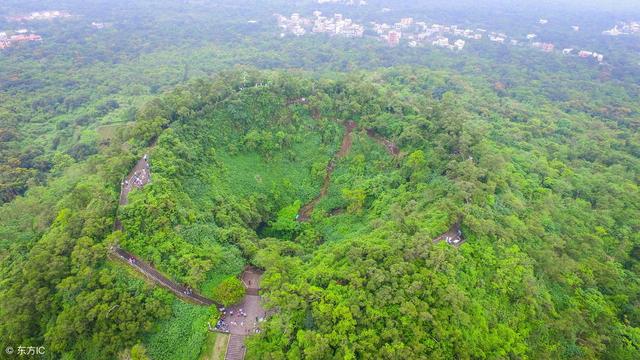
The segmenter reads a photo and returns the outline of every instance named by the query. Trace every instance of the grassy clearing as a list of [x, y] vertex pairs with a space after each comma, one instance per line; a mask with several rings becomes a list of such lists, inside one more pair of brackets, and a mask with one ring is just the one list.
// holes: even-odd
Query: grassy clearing
[[119, 129], [123, 129], [129, 127], [131, 127], [135, 124], [131, 122], [132, 123], [117, 123], [99, 126], [96, 128], [97, 138], [99, 143], [109, 142], [115, 138]]
[[176, 299], [173, 304], [173, 316], [159, 323], [153, 333], [147, 336], [145, 340], [145, 345], [151, 358], [155, 360], [196, 360], [204, 343], [208, 333], [207, 328], [207, 322], [210, 315], [207, 307], [198, 306], [185, 303]]
[[[145, 344], [152, 359], [157, 360], [194, 360], [213, 351], [205, 351], [206, 348], [212, 349], [216, 340], [207, 329], [207, 323], [211, 317], [208, 308], [182, 302], [181, 300], [175, 299], [173, 305], [173, 316], [159, 323], [153, 331], [145, 340]], [[230, 254], [231, 258], [212, 270], [209, 277], [202, 287], [204, 296], [210, 296], [213, 288], [217, 286], [220, 282], [229, 276], [236, 275], [241, 272], [244, 265], [243, 261], [236, 261], [235, 256]], [[221, 358], [224, 359], [224, 350]]]
[[204, 344], [200, 355], [199, 360], [224, 360], [229, 339], [229, 334], [224, 334], [212, 332], [209, 332], [206, 340]]
[[254, 193], [272, 193], [275, 189], [283, 195], [303, 200], [308, 200], [314, 197], [321, 184], [321, 177], [314, 177], [312, 173], [313, 166], [315, 162], [326, 164], [333, 150], [320, 146], [320, 137], [316, 134], [310, 134], [304, 143], [294, 145], [292, 149], [276, 153], [272, 159], [267, 161], [257, 153], [248, 153], [232, 156], [225, 154], [221, 154], [221, 158], [225, 165], [227, 185], [233, 193], [243, 196], [247, 196]]

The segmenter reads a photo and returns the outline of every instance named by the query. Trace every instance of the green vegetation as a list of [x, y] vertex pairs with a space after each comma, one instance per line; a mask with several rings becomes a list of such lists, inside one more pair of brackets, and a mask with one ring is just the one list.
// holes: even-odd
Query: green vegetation
[[127, 349], [119, 354], [118, 357], [119, 360], [148, 360], [150, 359], [146, 353], [145, 347], [141, 344], [135, 344], [131, 349]]
[[[422, 357], [598, 357], [631, 358], [637, 353], [638, 295], [638, 190], [633, 175], [639, 168], [638, 159], [628, 155], [632, 147], [604, 145], [612, 139], [602, 119], [564, 112], [549, 103], [539, 107], [501, 98], [490, 89], [450, 74], [401, 69], [314, 80], [302, 73], [259, 72], [247, 69], [222, 74], [212, 81], [199, 81], [154, 100], [137, 113], [136, 124], [126, 141], [132, 151], [147, 151], [140, 145], [160, 134], [151, 152], [152, 184], [130, 195], [130, 203], [119, 212], [126, 231], [110, 233], [118, 180], [110, 165], [125, 170], [133, 158], [116, 143], [112, 151], [121, 151], [120, 161], [103, 162], [103, 153], [91, 157], [94, 170], [112, 175], [112, 186], [103, 185], [102, 198], [96, 187], [110, 177], [86, 177], [73, 186], [69, 197], [57, 202], [60, 211], [29, 257], [18, 260], [25, 269], [56, 254], [65, 259], [66, 250], [46, 250], [46, 256], [37, 256], [42, 249], [70, 247], [72, 263], [54, 272], [12, 272], [15, 294], [29, 294], [22, 277], [33, 276], [78, 288], [75, 304], [92, 289], [90, 272], [116, 270], [105, 261], [105, 244], [116, 241], [176, 279], [197, 288], [206, 288], [227, 305], [242, 296], [237, 276], [246, 259], [267, 270], [263, 280], [269, 307], [278, 310], [249, 345], [249, 357], [354, 357], [401, 358]], [[96, 331], [65, 332], [64, 313], [39, 334], [54, 352], [65, 353], [91, 348], [116, 353], [146, 332], [145, 348], [152, 359], [190, 359], [204, 344], [211, 311], [174, 300], [171, 317], [165, 308], [169, 294], [158, 288], [127, 299], [158, 303], [137, 314], [147, 323], [108, 345], [84, 340]], [[321, 165], [335, 154], [341, 138], [339, 118], [357, 121], [353, 146], [346, 157], [336, 163], [330, 190], [307, 224], [295, 222], [296, 210], [315, 195], [294, 185], [307, 184], [318, 192], [325, 173]], [[42, 320], [55, 315], [55, 310], [33, 310], [18, 296], [5, 292], [6, 309]], [[457, 221], [461, 219], [467, 243], [458, 249], [431, 241]], [[237, 147], [258, 130], [286, 134], [276, 147]], [[404, 155], [393, 157], [365, 134], [369, 127], [398, 143]], [[252, 191], [250, 186], [235, 179], [253, 179], [270, 165], [295, 167], [260, 174], [274, 185]], [[70, 318], [83, 323], [91, 315], [55, 293], [51, 304], [79, 313]], [[460, 88], [434, 98], [433, 89], [453, 77]], [[523, 121], [513, 121], [514, 113], [504, 114], [505, 102], [528, 117]], [[16, 321], [2, 325], [6, 335], [21, 336]], [[285, 105], [290, 98], [308, 97], [309, 105]], [[291, 148], [310, 156], [297, 166]], [[235, 164], [236, 159], [253, 158], [254, 168]], [[333, 216], [327, 211], [336, 205], [346, 211]], [[9, 204], [18, 207], [39, 193]], [[73, 260], [79, 251], [94, 255]], [[91, 242], [91, 236], [104, 236], [104, 242]], [[71, 176], [78, 167], [73, 165], [64, 172]], [[118, 295], [118, 282], [108, 282]], [[152, 327], [152, 316], [163, 319]]]
[[225, 306], [233, 305], [237, 303], [244, 297], [245, 293], [245, 287], [239, 279], [235, 277], [230, 277], [221, 282], [214, 290], [212, 295], [212, 299], [217, 302]]
[[[634, 260], [636, 217], [621, 216], [636, 211], [637, 190], [630, 177], [610, 172], [619, 167], [638, 169], [638, 160], [624, 155], [624, 148], [609, 150], [606, 163], [592, 157], [592, 147], [565, 152], [559, 150], [574, 142], [590, 139], [589, 129], [603, 129], [599, 119], [563, 113], [562, 118], [580, 117], [581, 121], [565, 121], [575, 127], [571, 132], [557, 130], [552, 134], [541, 129], [562, 124], [562, 120], [515, 121], [502, 115], [504, 101], [489, 90], [468, 84], [465, 91], [448, 91], [440, 99], [429, 97], [429, 83], [444, 81], [445, 75], [422, 71], [397, 70], [353, 76], [330, 83], [317, 82], [314, 94], [301, 94], [310, 99], [308, 107], [296, 105], [274, 117], [265, 111], [240, 131], [249, 134], [267, 118], [274, 123], [268, 128], [287, 127], [291, 143], [306, 144], [295, 136], [300, 130], [321, 132], [334, 128], [331, 119], [355, 118], [359, 126], [354, 147], [346, 158], [338, 162], [332, 182], [343, 185], [326, 199], [341, 197], [347, 212], [334, 218], [318, 208], [311, 223], [299, 224], [291, 220], [300, 205], [293, 192], [248, 194], [235, 201], [261, 201], [244, 215], [249, 220], [241, 238], [235, 241], [246, 255], [268, 270], [264, 279], [270, 306], [278, 310], [262, 335], [251, 342], [249, 355], [260, 359], [266, 356], [319, 357], [418, 357], [428, 354], [437, 358], [490, 356], [599, 357], [632, 357], [637, 351], [636, 329], [637, 307], [639, 284]], [[214, 115], [175, 121], [171, 126], [171, 148], [162, 149], [167, 142], [161, 136], [155, 156], [163, 151], [180, 152], [180, 140], [199, 131], [191, 153], [169, 156], [176, 169], [195, 167], [190, 176], [215, 183], [220, 178], [211, 179], [208, 162], [225, 169], [229, 158], [197, 156], [199, 146], [216, 142], [216, 153], [230, 151], [224, 138], [215, 138], [228, 122], [237, 123], [230, 106], [217, 109]], [[372, 154], [366, 150], [375, 144], [361, 134], [369, 127], [396, 140], [407, 155], [399, 160], [380, 151]], [[457, 250], [431, 241], [459, 219], [463, 219], [463, 229], [468, 242]], [[291, 78], [278, 74], [248, 72], [252, 82], [294, 85], [306, 81], [304, 73]], [[607, 192], [593, 190], [605, 183], [578, 180], [597, 177], [608, 172], [607, 184], [617, 182], [633, 196], [610, 198], [613, 187]], [[549, 119], [547, 113], [560, 113], [550, 103], [540, 109], [516, 103], [512, 106], [528, 113], [534, 119]], [[276, 99], [280, 91], [278, 85], [246, 91], [254, 98]], [[210, 89], [194, 88], [178, 91], [183, 99], [207, 99]], [[275, 160], [274, 150], [255, 148], [238, 150], [258, 153], [265, 163]], [[281, 238], [256, 238], [251, 232], [266, 223], [270, 225], [263, 233]], [[321, 122], [309, 117], [315, 108], [324, 108]], [[223, 225], [229, 218], [216, 213], [213, 221]], [[225, 139], [243, 138], [231, 132], [225, 134]], [[529, 150], [532, 144], [543, 144], [536, 153]], [[398, 99], [409, 106], [393, 108]], [[231, 98], [248, 96], [241, 90]], [[228, 80], [242, 73], [223, 75]], [[191, 155], [191, 164], [180, 161]], [[403, 90], [424, 89], [413, 94]], [[225, 187], [211, 185], [217, 192]], [[308, 171], [317, 180], [312, 166]], [[336, 145], [335, 135], [328, 138]]]
[[157, 360], [174, 360], [193, 359], [197, 354], [208, 333], [207, 329], [210, 313], [207, 308], [184, 303], [178, 300], [174, 300], [173, 305], [173, 316], [159, 323], [153, 331], [153, 333], [146, 338], [144, 342], [148, 350], [147, 352], [152, 359]]
[[221, 333], [213, 332], [209, 332], [200, 354], [199, 360], [225, 360], [226, 351], [229, 340], [229, 335]]
[[[262, 2], [123, 2], [99, 3], [94, 10], [66, 22], [34, 23], [32, 28], [48, 36], [42, 44], [9, 49], [0, 56], [0, 257], [0, 338], [3, 346], [43, 344], [50, 359], [196, 359], [223, 355], [229, 338], [207, 332], [220, 316], [217, 309], [185, 303], [139, 276], [124, 263], [110, 259], [109, 247], [116, 244], [151, 264], [168, 277], [228, 306], [245, 295], [238, 276], [248, 263], [264, 269], [261, 292], [272, 315], [248, 341], [247, 359], [450, 359], [454, 358], [573, 359], [636, 359], [640, 357], [640, 196], [639, 73], [622, 53], [613, 56], [610, 67], [592, 67], [541, 54], [481, 45], [452, 57], [438, 50], [389, 49], [375, 42], [317, 38], [276, 39], [270, 26], [243, 27], [245, 16], [268, 17], [274, 11]], [[143, 153], [150, 156], [152, 183], [131, 193], [127, 206], [118, 206], [119, 183]], [[459, 247], [432, 241], [460, 221], [466, 242]], [[354, 121], [351, 149], [337, 158], [348, 121]], [[89, 27], [92, 18], [115, 22], [114, 28], [98, 33]], [[318, 198], [309, 221], [298, 221], [301, 209]], [[401, 153], [390, 154], [379, 139], [396, 143]], [[125, 230], [113, 231], [116, 215]], [[327, 194], [318, 196], [328, 176]], [[282, 1], [282, 12], [293, 5]]]

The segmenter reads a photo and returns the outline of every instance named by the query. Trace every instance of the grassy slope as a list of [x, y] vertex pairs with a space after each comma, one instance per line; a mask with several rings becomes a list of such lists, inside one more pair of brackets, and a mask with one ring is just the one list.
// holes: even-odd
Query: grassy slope
[[220, 154], [226, 170], [226, 185], [231, 192], [241, 196], [246, 196], [256, 193], [268, 194], [275, 188], [282, 192], [304, 201], [308, 201], [316, 195], [321, 183], [321, 179], [312, 177], [311, 171], [313, 164], [317, 162], [324, 163], [328, 160], [332, 149], [324, 149], [320, 147], [320, 137], [316, 134], [309, 134], [304, 143], [295, 144], [291, 151], [297, 159], [291, 159], [287, 152], [279, 152], [275, 154], [274, 158], [268, 161], [256, 153], [246, 153], [232, 156], [226, 153]]
[[212, 332], [208, 332], [206, 340], [203, 345], [199, 359], [200, 360], [224, 360], [226, 353], [227, 346], [229, 341], [229, 335], [225, 334], [218, 333]]

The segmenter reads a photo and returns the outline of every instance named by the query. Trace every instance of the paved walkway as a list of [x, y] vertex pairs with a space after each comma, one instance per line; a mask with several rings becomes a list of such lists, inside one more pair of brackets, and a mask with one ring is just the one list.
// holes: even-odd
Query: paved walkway
[[255, 268], [247, 267], [241, 277], [246, 289], [246, 294], [240, 303], [231, 306], [223, 310], [223, 314], [217, 326], [222, 328], [230, 333], [230, 338], [224, 359], [231, 360], [242, 360], [246, 352], [244, 341], [247, 336], [259, 332], [259, 324], [266, 318], [266, 313], [261, 304], [261, 298], [259, 294], [260, 288], [261, 271]]
[[245, 349], [244, 340], [245, 336], [241, 335], [231, 334], [229, 340], [229, 341], [225, 355], [225, 360], [243, 360], [246, 352], [246, 347]]
[[[155, 283], [169, 290], [180, 298], [200, 305], [207, 306], [216, 305], [218, 308], [222, 308], [212, 300], [198, 294], [191, 289], [177, 283], [167, 278], [152, 266], [128, 252], [116, 246], [110, 248], [114, 256], [123, 261], [138, 272], [144, 275]], [[138, 162], [121, 184], [121, 191], [119, 203], [121, 206], [128, 204], [128, 195], [133, 188], [142, 188], [146, 185], [151, 182], [151, 174], [147, 154], [145, 154]], [[123, 230], [122, 224], [117, 217], [114, 226], [116, 230]]]
[[[128, 196], [134, 187], [139, 189], [151, 182], [151, 175], [147, 153], [137, 163], [134, 167], [121, 183], [121, 191], [119, 201], [120, 206], [126, 205], [128, 202]], [[116, 218], [114, 225], [115, 230], [124, 231], [123, 226], [119, 218]]]
[[249, 335], [257, 331], [259, 323], [265, 318], [266, 314], [261, 305], [261, 298], [259, 294], [260, 284], [261, 272], [252, 268], [247, 268], [242, 275], [242, 280], [246, 288], [246, 294], [240, 303], [231, 306], [226, 309], [221, 319], [226, 324], [228, 329], [231, 334], [240, 335]]
[[113, 254], [133, 268], [138, 272], [144, 275], [155, 283], [171, 291], [178, 297], [196, 304], [206, 306], [217, 305], [218, 309], [222, 307], [221, 305], [217, 304], [212, 300], [205, 297], [182, 285], [170, 280], [163, 275], [149, 264], [120, 248], [116, 247], [111, 249]]
[[136, 164], [128, 175], [121, 184], [120, 205], [126, 205], [128, 202], [128, 194], [132, 191], [134, 187], [140, 189], [146, 185], [151, 182], [151, 176], [150, 169], [148, 161], [148, 156], [146, 153]]

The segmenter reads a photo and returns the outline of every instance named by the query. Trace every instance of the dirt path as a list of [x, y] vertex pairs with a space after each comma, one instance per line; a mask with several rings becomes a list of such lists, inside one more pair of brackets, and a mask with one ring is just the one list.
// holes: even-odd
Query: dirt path
[[[337, 160], [347, 156], [352, 146], [353, 140], [352, 133], [357, 125], [354, 121], [349, 121], [344, 124], [346, 130], [341, 147], [332, 160], [327, 164], [326, 172], [319, 195], [303, 206], [300, 210], [297, 217], [297, 222], [305, 222], [311, 219], [310, 217], [318, 203], [327, 195], [330, 184], [331, 176], [335, 168]], [[380, 144], [384, 146], [388, 153], [394, 157], [400, 155], [400, 150], [396, 144], [385, 138], [372, 129], [366, 129], [367, 135]], [[343, 209], [335, 209], [330, 212], [334, 215], [340, 213]]]
[[385, 138], [378, 133], [373, 129], [370, 128], [366, 130], [368, 136], [370, 137], [380, 144], [384, 146], [388, 153], [394, 157], [399, 155], [400, 151], [397, 145], [389, 140]]
[[352, 133], [357, 124], [353, 121], [349, 121], [344, 124], [345, 128], [345, 132], [341, 146], [339, 150], [336, 154], [333, 159], [330, 160], [326, 168], [326, 172], [319, 195], [301, 208], [298, 214], [297, 219], [298, 222], [305, 222], [309, 220], [313, 211], [319, 202], [327, 195], [330, 184], [331, 176], [335, 168], [337, 160], [345, 157], [349, 152], [353, 143]]

